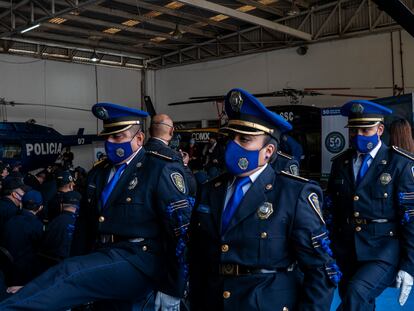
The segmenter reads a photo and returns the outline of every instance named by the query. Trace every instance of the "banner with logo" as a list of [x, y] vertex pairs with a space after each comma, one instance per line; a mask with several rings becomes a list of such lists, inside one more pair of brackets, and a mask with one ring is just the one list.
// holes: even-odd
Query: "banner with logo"
[[322, 163], [321, 168], [322, 166], [322, 178], [327, 178], [329, 175], [331, 167], [331, 159], [335, 156], [339, 154], [347, 149], [349, 145], [348, 140], [348, 129], [345, 127], [348, 119], [340, 115], [340, 108], [325, 108], [321, 110], [321, 133], [322, 155], [321, 159]]

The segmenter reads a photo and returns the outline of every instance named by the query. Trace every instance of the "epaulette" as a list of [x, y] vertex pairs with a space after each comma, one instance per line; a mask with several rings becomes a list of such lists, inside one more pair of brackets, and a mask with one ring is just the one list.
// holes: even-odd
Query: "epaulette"
[[342, 156], [351, 151], [351, 149], [348, 149], [346, 150], [341, 153], [340, 153], [337, 155], [331, 158], [331, 161], [333, 161], [337, 159]]
[[171, 157], [167, 156], [154, 151], [146, 151], [146, 154], [152, 155], [166, 160], [171, 161], [176, 161]]
[[414, 154], [411, 153], [405, 150], [393, 145], [392, 148], [394, 151], [406, 157], [407, 158], [411, 159], [409, 160], [414, 160]]
[[292, 156], [287, 154], [280, 151], [277, 151], [277, 154], [281, 156], [290, 160], [294, 159], [293, 158]]
[[295, 179], [301, 180], [302, 181], [309, 182], [310, 180], [306, 178], [300, 176], [294, 175], [282, 170], [281, 172], [280, 170], [280, 173], [286, 176], [291, 177]]

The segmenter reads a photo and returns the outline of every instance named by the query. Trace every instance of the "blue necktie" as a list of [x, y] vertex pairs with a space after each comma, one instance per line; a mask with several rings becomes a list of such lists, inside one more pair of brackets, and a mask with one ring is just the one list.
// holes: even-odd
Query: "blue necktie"
[[122, 173], [125, 169], [127, 165], [128, 164], [124, 163], [118, 167], [115, 173], [109, 182], [105, 187], [102, 192], [101, 197], [102, 207], [105, 206], [106, 203], [110, 195], [120, 178]]
[[369, 166], [368, 165], [368, 161], [372, 158], [370, 154], [369, 153], [364, 155], [363, 155], [361, 167], [360, 168], [357, 177], [357, 185], [360, 183], [368, 170]]
[[246, 177], [242, 177], [236, 178], [235, 182], [234, 183], [234, 191], [227, 204], [226, 207], [223, 212], [222, 217], [222, 232], [223, 234], [226, 230], [232, 218], [240, 203], [244, 196], [242, 188], [251, 181], [250, 180], [250, 179], [247, 175]]

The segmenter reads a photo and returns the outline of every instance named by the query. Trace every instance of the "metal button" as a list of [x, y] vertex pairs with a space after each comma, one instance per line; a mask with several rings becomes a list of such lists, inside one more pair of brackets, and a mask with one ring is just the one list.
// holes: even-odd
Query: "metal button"
[[363, 229], [359, 226], [358, 226], [354, 229], [358, 232], [359, 232]]
[[148, 250], [146, 249], [148, 249], [146, 245], [144, 245], [143, 244], [142, 249], [144, 252]]
[[266, 237], [268, 236], [267, 232], [262, 232], [260, 235], [262, 239], [268, 238]]
[[283, 309], [281, 310], [285, 311], [289, 311], [289, 308], [287, 307], [283, 307]]
[[221, 250], [223, 253], [228, 252], [229, 248], [230, 247], [226, 244], [224, 244], [221, 246]]
[[390, 231], [389, 234], [390, 236], [394, 236], [394, 232], [392, 231]]
[[359, 215], [359, 212], [354, 212], [354, 217], [359, 217], [360, 213]]
[[267, 184], [265, 188], [267, 189], [265, 190], [271, 190], [273, 188], [272, 184]]
[[230, 291], [224, 291], [223, 294], [223, 298], [228, 299], [231, 295]]
[[357, 195], [353, 197], [353, 199], [354, 201], [358, 201], [359, 199], [359, 195], [358, 197]]
[[221, 185], [221, 182], [216, 182], [214, 186], [215, 187], [217, 188], [218, 187]]
[[384, 198], [387, 198], [388, 197], [388, 193], [384, 193]]
[[104, 216], [100, 216], [98, 219], [99, 222], [101, 223], [105, 221], [105, 217]]
[[140, 168], [142, 166], [142, 162], [138, 162], [136, 165], [137, 168]]
[[127, 197], [126, 200], [126, 202], [131, 202], [133, 200], [129, 197]]

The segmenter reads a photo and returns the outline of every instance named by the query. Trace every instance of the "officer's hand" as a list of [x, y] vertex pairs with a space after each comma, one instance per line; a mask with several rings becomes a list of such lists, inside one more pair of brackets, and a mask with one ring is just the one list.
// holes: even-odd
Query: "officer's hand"
[[413, 285], [413, 277], [408, 273], [402, 270], [400, 270], [397, 275], [396, 280], [396, 286], [397, 288], [401, 288], [399, 298], [399, 303], [402, 307], [403, 306], [408, 298], [410, 292]]
[[179, 311], [180, 309], [180, 298], [173, 297], [161, 292], [157, 292], [157, 294], [155, 300], [155, 311]]

